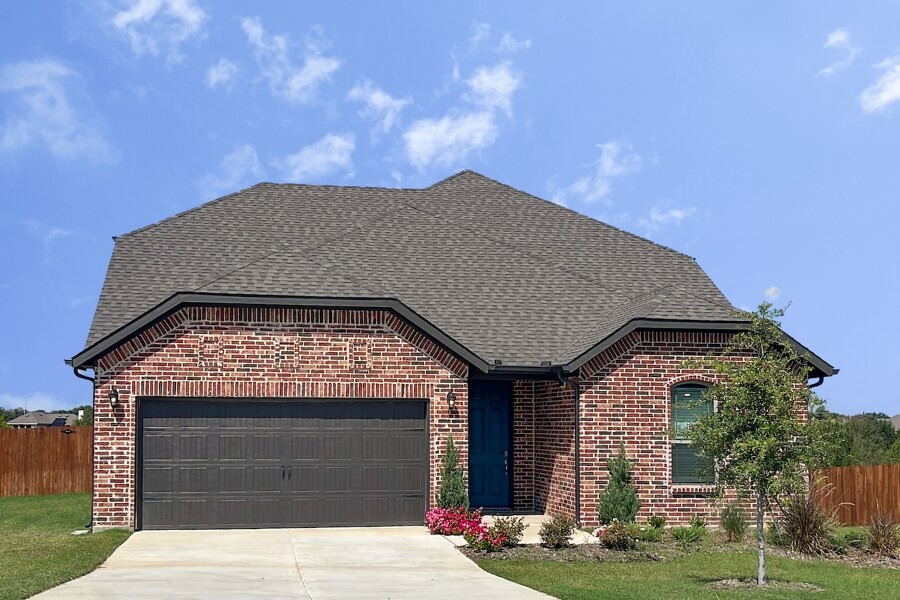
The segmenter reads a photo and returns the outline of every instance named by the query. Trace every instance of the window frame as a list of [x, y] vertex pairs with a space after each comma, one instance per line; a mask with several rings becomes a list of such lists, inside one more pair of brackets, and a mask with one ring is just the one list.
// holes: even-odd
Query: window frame
[[[711, 384], [707, 382], [694, 380], [687, 380], [678, 382], [670, 386], [669, 401], [669, 421], [671, 429], [669, 444], [670, 461], [669, 466], [669, 478], [672, 485], [676, 487], [707, 487], [715, 485], [716, 476], [714, 472], [704, 476], [697, 475], [692, 481], [676, 481], [675, 474], [675, 446], [692, 447], [690, 440], [680, 437], [676, 428], [675, 413], [676, 392], [681, 388], [696, 388], [704, 392], [710, 388]], [[709, 414], [715, 413], [717, 408], [714, 400], [710, 400], [711, 405]]]

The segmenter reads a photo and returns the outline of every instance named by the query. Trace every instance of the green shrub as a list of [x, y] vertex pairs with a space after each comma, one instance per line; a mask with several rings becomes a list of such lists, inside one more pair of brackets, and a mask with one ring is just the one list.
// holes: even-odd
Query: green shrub
[[514, 547], [521, 543], [522, 536], [526, 526], [522, 517], [495, 517], [492, 529], [504, 535], [504, 540], [503, 545], [507, 547]]
[[705, 530], [697, 527], [688, 526], [690, 527], [676, 527], [671, 529], [670, 532], [672, 536], [684, 552], [689, 552], [692, 546], [699, 543], [704, 537]]
[[875, 516], [868, 529], [868, 535], [869, 541], [868, 546], [870, 551], [886, 556], [891, 557], [896, 556], [900, 547], [900, 525], [894, 520], [886, 515], [879, 514]]
[[558, 514], [552, 516], [549, 520], [544, 522], [541, 526], [539, 533], [542, 545], [551, 548], [559, 548], [567, 546], [575, 528], [575, 522], [571, 517], [564, 515]]
[[616, 521], [605, 527], [601, 528], [601, 532], [598, 537], [601, 544], [608, 549], [624, 551], [629, 550], [634, 550], [637, 546], [637, 540], [641, 533], [638, 527]]
[[631, 483], [632, 477], [632, 464], [626, 457], [624, 446], [620, 446], [619, 455], [608, 461], [608, 470], [609, 474], [607, 488], [600, 496], [598, 506], [598, 515], [601, 523], [607, 525], [617, 521], [624, 523], [630, 523], [634, 521], [641, 504], [635, 488]]
[[699, 529], [704, 535], [707, 530], [708, 524], [703, 518], [698, 515], [694, 515], [691, 519], [689, 524], [691, 528]]
[[845, 554], [850, 548], [859, 550], [865, 548], [869, 542], [869, 537], [864, 528], [855, 527], [853, 528], [841, 528], [834, 531], [829, 537], [829, 549], [838, 554]]
[[648, 521], [649, 526], [654, 529], [661, 529], [665, 526], [666, 520], [664, 516], [658, 515], [652, 515]]
[[640, 535], [640, 539], [645, 542], [660, 542], [663, 536], [664, 530], [662, 527], [655, 527], [649, 526], [641, 528]]
[[463, 508], [468, 509], [469, 503], [465, 483], [463, 470], [459, 467], [459, 453], [452, 436], [448, 436], [446, 452], [442, 459], [441, 474], [441, 482], [439, 490], [437, 503], [440, 508]]
[[811, 555], [821, 554], [831, 549], [831, 539], [835, 524], [834, 510], [824, 509], [821, 504], [816, 502], [813, 496], [807, 495], [797, 495], [785, 501], [782, 513], [778, 521], [781, 545], [800, 553]]
[[720, 525], [724, 533], [727, 542], [742, 542], [747, 532], [747, 519], [746, 512], [743, 507], [736, 503], [732, 503], [725, 508], [721, 515]]

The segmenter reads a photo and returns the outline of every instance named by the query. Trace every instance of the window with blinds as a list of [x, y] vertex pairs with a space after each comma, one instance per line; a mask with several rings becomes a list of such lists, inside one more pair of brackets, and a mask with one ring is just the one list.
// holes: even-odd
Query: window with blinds
[[687, 384], [674, 387], [672, 391], [672, 424], [673, 428], [672, 457], [672, 482], [682, 484], [703, 484], [712, 483], [714, 479], [711, 463], [699, 455], [697, 451], [686, 439], [686, 432], [690, 425], [713, 411], [712, 403], [702, 397], [706, 387], [698, 384]]

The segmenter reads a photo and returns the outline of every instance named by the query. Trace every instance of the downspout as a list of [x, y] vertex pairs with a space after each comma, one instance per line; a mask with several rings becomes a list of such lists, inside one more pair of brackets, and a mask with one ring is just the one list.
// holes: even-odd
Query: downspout
[[574, 389], [575, 430], [574, 434], [574, 450], [575, 454], [574, 461], [575, 481], [574, 479], [575, 499], [575, 519], [577, 528], [581, 526], [581, 479], [580, 432], [580, 384], [578, 371], [575, 372], [574, 380], [563, 377], [563, 372], [561, 368], [555, 372], [560, 382]]
[[[91, 507], [89, 521], [85, 526], [88, 530], [93, 528], [93, 514], [94, 492], [94, 458], [95, 446], [94, 433], [95, 429], [92, 425], [91, 442], [91, 451], [92, 455], [91, 466]], [[96, 418], [95, 402], [96, 394], [96, 382], [95, 377], [89, 376], [79, 371], [84, 367], [77, 367], [72, 364], [71, 360], [66, 360], [66, 364], [73, 366], [73, 371], [76, 377], [86, 380], [91, 382], [92, 386], [92, 419]]]
[[823, 376], [819, 376], [817, 381], [811, 384], [807, 384], [807, 389], [812, 389], [819, 386], [823, 384], [825, 377]]

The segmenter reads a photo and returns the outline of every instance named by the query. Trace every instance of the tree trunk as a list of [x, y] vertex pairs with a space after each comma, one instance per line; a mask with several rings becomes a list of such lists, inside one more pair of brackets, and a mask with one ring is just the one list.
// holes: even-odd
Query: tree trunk
[[764, 513], [764, 499], [762, 493], [757, 492], [757, 527], [758, 549], [758, 574], [757, 581], [759, 586], [766, 586], [765, 550], [765, 535], [763, 519]]

